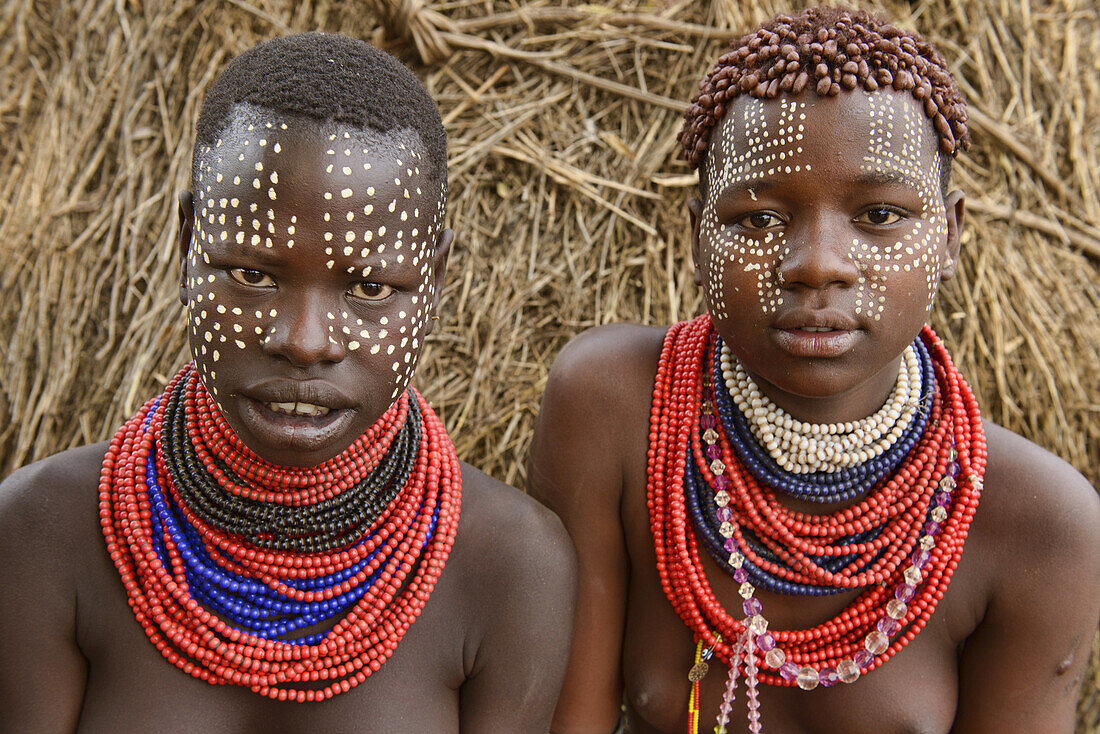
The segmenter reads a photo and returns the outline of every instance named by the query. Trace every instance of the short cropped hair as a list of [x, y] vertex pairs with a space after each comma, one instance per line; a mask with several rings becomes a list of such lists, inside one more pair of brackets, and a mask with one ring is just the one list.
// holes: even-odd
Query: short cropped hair
[[941, 185], [946, 190], [952, 156], [969, 147], [967, 105], [941, 54], [919, 34], [902, 30], [865, 11], [831, 7], [814, 7], [795, 15], [779, 15], [733, 43], [704, 78], [686, 113], [678, 139], [690, 168], [697, 168], [705, 157], [712, 131], [740, 93], [767, 100], [783, 93], [798, 94], [808, 87], [820, 96], [832, 96], [857, 87], [872, 91], [887, 87], [909, 92], [922, 106], [938, 137], [941, 156]]
[[415, 130], [426, 149], [429, 174], [446, 190], [446, 136], [437, 106], [416, 76], [397, 59], [363, 41], [340, 35], [314, 32], [276, 38], [255, 46], [233, 59], [208, 89], [197, 124], [193, 171], [198, 170], [200, 148], [213, 145], [233, 121], [235, 111], [242, 105], [269, 111], [275, 115], [316, 121], [320, 124], [342, 123], [359, 130], [370, 129], [384, 134], [399, 129]]

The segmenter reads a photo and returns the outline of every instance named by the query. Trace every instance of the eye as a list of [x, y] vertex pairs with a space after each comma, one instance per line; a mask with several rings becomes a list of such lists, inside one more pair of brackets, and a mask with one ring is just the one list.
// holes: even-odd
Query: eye
[[229, 275], [240, 284], [257, 288], [274, 286], [275, 282], [273, 278], [261, 271], [245, 268], [234, 268], [228, 270]]
[[775, 213], [766, 211], [757, 211], [744, 216], [734, 223], [746, 229], [767, 229], [779, 226], [783, 223], [782, 219]]
[[857, 222], [879, 226], [894, 224], [899, 221], [905, 216], [904, 212], [888, 206], [883, 205], [872, 208], [857, 216], [854, 220]]
[[350, 296], [369, 301], [381, 301], [388, 297], [393, 291], [392, 286], [364, 281], [355, 283], [349, 291]]

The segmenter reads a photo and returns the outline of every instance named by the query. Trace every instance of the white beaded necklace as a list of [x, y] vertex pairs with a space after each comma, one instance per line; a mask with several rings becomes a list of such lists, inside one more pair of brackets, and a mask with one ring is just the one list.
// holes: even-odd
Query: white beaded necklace
[[726, 386], [737, 407], [747, 418], [751, 432], [778, 465], [788, 472], [799, 474], [822, 472], [832, 473], [865, 462], [889, 449], [904, 433], [916, 414], [921, 394], [922, 374], [918, 357], [912, 346], [906, 348], [895, 387], [889, 399], [877, 412], [859, 421], [823, 424], [805, 423], [792, 417], [763, 394], [724, 344], [721, 349], [721, 366]]

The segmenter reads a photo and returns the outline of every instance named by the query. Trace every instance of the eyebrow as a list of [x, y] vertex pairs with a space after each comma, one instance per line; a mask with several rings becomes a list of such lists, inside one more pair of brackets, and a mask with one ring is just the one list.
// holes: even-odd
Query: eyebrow
[[756, 193], [761, 193], [776, 188], [777, 184], [774, 179], [761, 178], [753, 181], [741, 181], [733, 182], [716, 191], [716, 197], [728, 197], [744, 194], [751, 190]]
[[258, 261], [262, 265], [275, 265], [280, 263], [281, 259], [274, 250], [281, 247], [285, 249], [285, 244], [276, 241], [273, 248], [267, 248], [262, 243], [258, 245], [245, 244], [238, 244], [231, 238], [223, 242], [216, 242], [213, 246], [202, 242], [204, 249], [215, 251], [210, 254], [224, 258]]
[[914, 189], [920, 189], [924, 186], [915, 179], [896, 169], [864, 171], [856, 179], [857, 183], [870, 186], [888, 184], [895, 184]]

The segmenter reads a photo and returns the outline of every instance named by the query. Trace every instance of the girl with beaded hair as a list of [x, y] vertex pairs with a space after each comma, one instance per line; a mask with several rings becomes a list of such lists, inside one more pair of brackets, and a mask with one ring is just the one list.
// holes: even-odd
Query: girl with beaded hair
[[574, 561], [565, 530], [545, 507], [461, 462], [430, 404], [408, 384], [433, 321], [453, 232], [442, 225], [446, 198], [446, 138], [437, 108], [417, 78], [397, 60], [357, 39], [306, 33], [260, 44], [233, 60], [207, 92], [198, 123], [190, 192], [180, 194], [179, 290], [193, 360], [106, 443], [66, 451], [13, 473], [0, 491], [0, 731], [427, 732], [546, 732], [565, 667], [573, 607]]
[[679, 137], [688, 163], [699, 170], [699, 197], [690, 202], [695, 282], [702, 287], [708, 313], [667, 328], [617, 324], [588, 331], [567, 345], [551, 370], [530, 459], [531, 492], [562, 517], [578, 552], [580, 579], [572, 656], [555, 716], [555, 732], [611, 732], [624, 704], [631, 733], [713, 731], [786, 732], [1072, 732], [1076, 701], [1100, 607], [1100, 502], [1089, 484], [1065, 462], [986, 420], [944, 344], [926, 324], [939, 284], [955, 274], [965, 198], [947, 186], [952, 157], [968, 146], [966, 106], [940, 54], [920, 37], [859, 11], [816, 8], [778, 17], [732, 44], [701, 83]]

